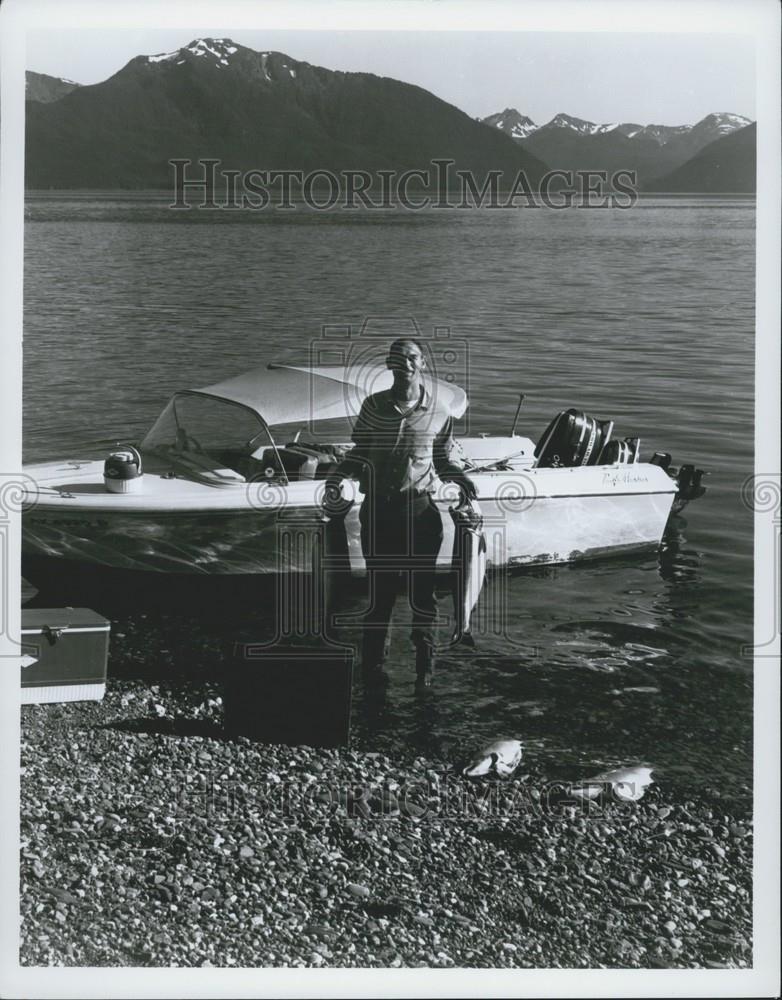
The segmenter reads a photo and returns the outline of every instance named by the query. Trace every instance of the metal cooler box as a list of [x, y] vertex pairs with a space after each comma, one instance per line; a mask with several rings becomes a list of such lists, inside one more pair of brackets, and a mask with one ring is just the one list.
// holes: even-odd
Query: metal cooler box
[[21, 700], [23, 704], [91, 700], [101, 700], [105, 692], [110, 623], [91, 609], [66, 607], [53, 609], [22, 609], [22, 639]]

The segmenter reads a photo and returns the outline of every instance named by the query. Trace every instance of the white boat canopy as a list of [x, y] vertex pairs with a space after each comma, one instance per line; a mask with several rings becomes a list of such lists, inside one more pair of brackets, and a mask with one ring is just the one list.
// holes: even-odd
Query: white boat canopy
[[[391, 370], [378, 363], [352, 366], [310, 366], [279, 363], [256, 369], [202, 388], [189, 391], [239, 404], [252, 410], [269, 426], [291, 423], [300, 420], [315, 421], [356, 415], [364, 399], [370, 394], [390, 387], [393, 380]], [[466, 392], [456, 385], [424, 375], [426, 388], [438, 399], [444, 402], [456, 420], [466, 412], [468, 402]]]

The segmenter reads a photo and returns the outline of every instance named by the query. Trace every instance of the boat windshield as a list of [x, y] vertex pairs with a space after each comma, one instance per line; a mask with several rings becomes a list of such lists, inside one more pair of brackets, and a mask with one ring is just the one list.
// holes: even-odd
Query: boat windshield
[[245, 461], [257, 450], [272, 446], [267, 428], [260, 418], [248, 408], [228, 401], [192, 393], [177, 393], [168, 404], [141, 443], [142, 451], [175, 460], [179, 458], [187, 460], [197, 459], [203, 466], [210, 462], [216, 466], [233, 470], [242, 476], [246, 476]]
[[319, 469], [329, 467], [342, 456], [351, 445], [351, 421], [347, 416], [316, 421], [302, 420], [267, 426], [256, 412], [240, 404], [186, 390], [174, 396], [141, 443], [142, 452], [181, 466], [185, 473], [200, 479], [241, 481], [262, 478], [287, 479], [304, 475], [301, 469], [301, 449], [309, 447], [308, 455], [315, 454]]

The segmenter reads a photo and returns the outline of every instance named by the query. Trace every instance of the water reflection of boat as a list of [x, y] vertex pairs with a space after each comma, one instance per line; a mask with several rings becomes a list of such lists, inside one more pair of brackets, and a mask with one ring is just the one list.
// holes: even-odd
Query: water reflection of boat
[[[136, 450], [129, 446], [99, 459], [78, 458], [27, 466], [23, 554], [130, 570], [196, 574], [255, 574], [311, 568], [311, 538], [323, 529], [324, 479], [350, 447], [350, 423], [367, 394], [391, 385], [391, 373], [379, 364], [359, 368], [278, 364], [251, 371], [204, 388], [176, 392]], [[684, 466], [675, 479], [667, 455], [640, 462], [636, 440], [612, 441], [612, 423], [595, 421], [571, 409], [554, 420], [538, 444], [519, 435], [461, 438], [460, 443], [478, 490], [488, 538], [488, 562], [497, 566], [545, 565], [658, 546], [672, 509], [702, 492], [699, 471]], [[362, 496], [348, 483], [353, 502], [344, 519], [351, 570], [363, 572], [357, 513]], [[466, 393], [450, 382], [429, 378], [428, 384], [459, 418], [467, 408]], [[450, 565], [453, 524], [445, 515], [440, 565]], [[450, 497], [437, 497], [445, 511]]]

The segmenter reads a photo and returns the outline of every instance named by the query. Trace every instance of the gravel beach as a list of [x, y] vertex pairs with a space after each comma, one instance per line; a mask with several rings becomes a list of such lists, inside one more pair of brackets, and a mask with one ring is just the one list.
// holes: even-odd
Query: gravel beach
[[653, 784], [641, 802], [570, 803], [527, 754], [511, 780], [467, 782], [459, 776], [459, 761], [382, 755], [363, 747], [339, 751], [268, 746], [223, 736], [221, 685], [197, 682], [168, 685], [111, 679], [104, 702], [24, 707], [22, 711], [21, 866], [22, 964], [80, 966], [611, 968], [747, 968], [751, 966], [752, 803], [722, 799], [719, 789], [698, 788], [685, 797], [664, 785]]

